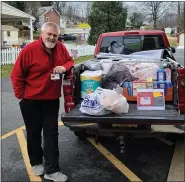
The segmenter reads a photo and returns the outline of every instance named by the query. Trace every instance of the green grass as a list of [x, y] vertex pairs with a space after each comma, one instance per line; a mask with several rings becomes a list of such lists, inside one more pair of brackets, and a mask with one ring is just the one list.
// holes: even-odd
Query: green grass
[[2, 65], [1, 68], [1, 78], [9, 77], [12, 69], [14, 65], [13, 64], [10, 64], [6, 65]]
[[177, 46], [177, 38], [175, 37], [170, 36], [172, 35], [167, 35], [168, 40], [170, 44], [170, 47], [174, 47]]
[[[1, 68], [1, 78], [9, 77], [12, 69], [13, 68], [13, 64], [8, 64], [10, 65], [2, 65]], [[74, 59], [75, 63], [76, 64], [81, 63], [85, 61], [89, 60], [93, 58], [93, 55], [89, 55], [91, 56], [82, 56], [76, 59]]]
[[170, 46], [173, 47], [177, 46], [177, 40], [173, 39], [169, 39]]
[[77, 64], [78, 64], [89, 60], [93, 58], [93, 55], [89, 55], [91, 56], [82, 56], [76, 59], [74, 59], [76, 65]]

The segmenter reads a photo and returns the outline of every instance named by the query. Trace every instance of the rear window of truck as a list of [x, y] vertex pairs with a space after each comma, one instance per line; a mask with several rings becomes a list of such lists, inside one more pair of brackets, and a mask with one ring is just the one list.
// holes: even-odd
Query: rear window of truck
[[103, 38], [102, 43], [100, 48], [100, 52], [107, 53], [112, 52], [110, 53], [121, 54], [130, 54], [134, 52], [144, 51], [151, 50], [159, 49], [163, 49], [165, 48], [162, 36], [160, 35], [130, 35], [128, 36], [108, 36]]

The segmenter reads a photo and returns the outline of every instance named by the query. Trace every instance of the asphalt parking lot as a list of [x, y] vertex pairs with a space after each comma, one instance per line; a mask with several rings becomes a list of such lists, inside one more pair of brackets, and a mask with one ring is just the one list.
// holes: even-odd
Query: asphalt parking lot
[[[106, 182], [141, 181], [148, 181], [152, 182], [157, 181], [184, 181], [184, 149], [183, 140], [178, 141], [170, 144], [155, 138], [151, 138], [137, 139], [130, 141], [127, 147], [127, 152], [124, 154], [120, 154], [119, 141], [114, 138], [100, 137], [98, 146], [94, 141], [94, 138], [88, 138], [84, 140], [80, 140], [66, 127], [62, 123], [60, 120], [59, 125], [59, 140], [60, 160], [60, 164], [62, 172], [68, 175], [70, 182]], [[1, 181], [48, 181], [40, 177], [36, 177], [32, 174], [26, 150], [26, 134], [23, 121], [19, 109], [18, 102], [14, 97], [9, 78], [2, 79], [2, 152], [1, 177]]]

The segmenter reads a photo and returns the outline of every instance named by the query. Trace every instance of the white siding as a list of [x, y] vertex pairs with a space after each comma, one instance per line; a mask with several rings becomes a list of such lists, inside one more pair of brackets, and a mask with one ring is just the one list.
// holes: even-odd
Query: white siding
[[66, 21], [61, 18], [60, 19], [60, 28], [66, 28]]
[[183, 46], [184, 48], [184, 33], [183, 33], [179, 35], [179, 46]]
[[7, 31], [1, 31], [3, 32], [2, 36], [3, 34], [2, 41], [7, 41], [7, 45], [16, 44], [19, 42], [18, 37], [18, 31], [10, 31], [10, 36], [7, 36]]

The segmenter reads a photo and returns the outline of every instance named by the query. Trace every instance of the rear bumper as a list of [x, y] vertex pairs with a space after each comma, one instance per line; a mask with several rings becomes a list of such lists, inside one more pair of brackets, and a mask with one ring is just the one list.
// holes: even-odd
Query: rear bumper
[[185, 133], [182, 125], [149, 125], [143, 125], [139, 127], [133, 126], [133, 125], [122, 127], [113, 127], [109, 126], [109, 128], [106, 124], [102, 126], [96, 123], [75, 123], [71, 122], [69, 123], [63, 123], [68, 127], [69, 127], [71, 131], [81, 131], [81, 132], [85, 131], [90, 134], [90, 133], [93, 134], [105, 135], [107, 132], [110, 136], [110, 134], [122, 133], [127, 134], [127, 133], [132, 134], [146, 133], [150, 134], [155, 133], [170, 133], [183, 134]]

